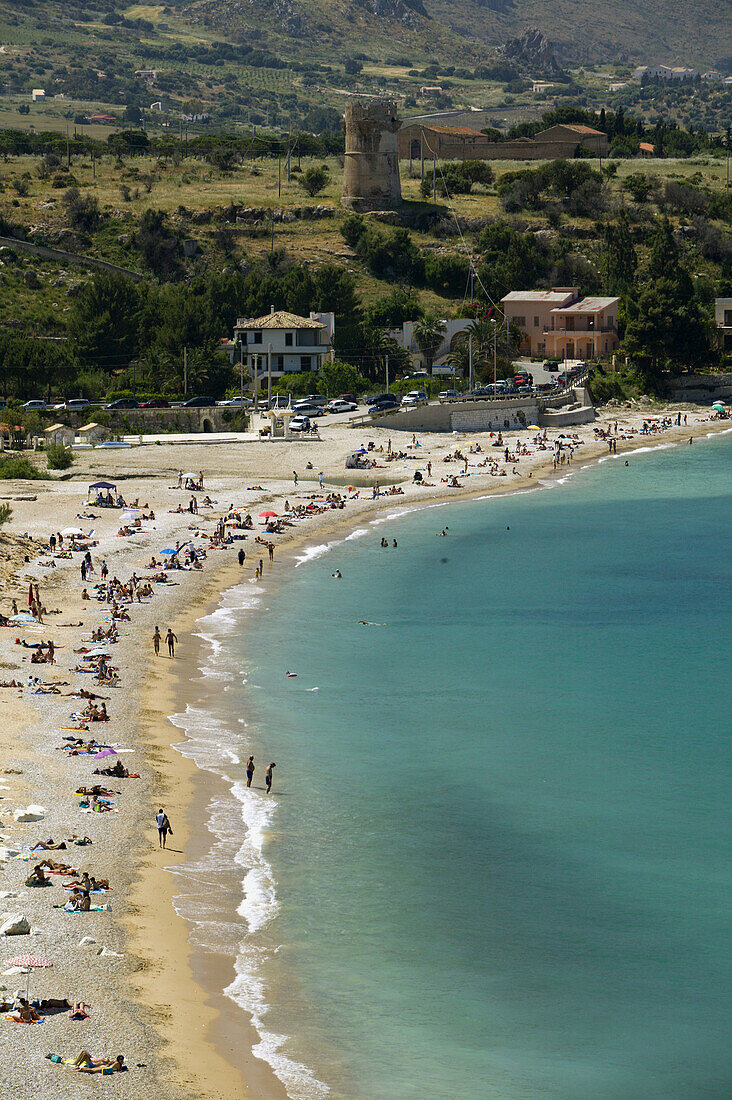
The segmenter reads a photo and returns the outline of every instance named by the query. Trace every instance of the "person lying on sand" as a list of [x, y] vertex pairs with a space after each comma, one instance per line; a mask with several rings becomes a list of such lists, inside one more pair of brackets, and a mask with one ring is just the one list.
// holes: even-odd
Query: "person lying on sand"
[[13, 679], [9, 681], [0, 681], [0, 688], [22, 688], [23, 684], [20, 682]]
[[38, 864], [38, 868], [46, 868], [54, 873], [64, 875], [74, 875], [78, 874], [77, 870], [67, 864], [59, 863], [49, 859], [44, 859]]
[[18, 1008], [14, 1010], [8, 1018], [23, 1023], [32, 1023], [41, 1019], [41, 1014], [23, 998], [19, 998], [20, 1004]]
[[73, 1063], [76, 1068], [79, 1072], [108, 1074], [110, 1073], [127, 1071], [128, 1067], [124, 1063], [124, 1056], [120, 1054], [114, 1059], [107, 1057], [103, 1057], [94, 1059], [88, 1051], [82, 1050]]
[[90, 796], [98, 796], [109, 797], [120, 793], [106, 788], [98, 784], [96, 784], [91, 787], [80, 786], [75, 793]]

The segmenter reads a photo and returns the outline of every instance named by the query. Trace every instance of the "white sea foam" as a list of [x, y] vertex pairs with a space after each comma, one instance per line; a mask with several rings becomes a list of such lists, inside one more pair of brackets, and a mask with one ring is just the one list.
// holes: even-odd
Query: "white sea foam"
[[[224, 992], [250, 1015], [260, 1039], [252, 1053], [269, 1064], [293, 1100], [325, 1097], [329, 1087], [317, 1079], [310, 1068], [288, 1057], [282, 1049], [288, 1038], [266, 1027], [265, 1019], [269, 1010], [263, 973], [268, 958], [278, 947], [263, 947], [258, 939], [279, 911], [275, 876], [263, 850], [277, 810], [277, 801], [247, 787], [242, 780], [230, 777], [227, 770], [239, 766], [252, 747], [241, 741], [246, 735], [242, 718], [234, 726], [214, 712], [215, 698], [187, 706], [185, 711], [169, 716], [172, 724], [186, 733], [186, 739], [173, 747], [200, 767], [220, 775], [230, 786], [230, 792], [211, 801], [207, 808], [208, 827], [215, 839], [209, 851], [198, 861], [180, 865], [173, 870], [181, 887], [173, 900], [177, 912], [189, 922], [191, 943], [207, 950], [236, 956], [236, 977]], [[205, 656], [201, 665], [202, 679], [218, 678], [231, 684], [241, 679], [240, 663], [229, 643], [249, 611], [261, 602], [262, 589], [239, 584], [222, 595], [219, 608], [198, 620], [197, 636], [204, 642]], [[234, 920], [226, 910], [220, 885], [236, 869], [242, 896]], [[328, 551], [335, 543], [308, 548], [301, 561], [308, 561]]]
[[358, 539], [368, 534], [368, 530], [364, 528], [358, 528], [345, 537], [345, 541], [350, 541]]
[[337, 540], [327, 543], [305, 547], [302, 554], [296, 558], [296, 568], [303, 564], [316, 559], [327, 553], [342, 540]]

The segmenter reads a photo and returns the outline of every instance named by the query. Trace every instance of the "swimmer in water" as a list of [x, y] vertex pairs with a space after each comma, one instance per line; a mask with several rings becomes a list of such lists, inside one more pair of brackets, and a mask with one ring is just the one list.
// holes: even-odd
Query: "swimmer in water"
[[335, 572], [331, 574], [332, 578], [337, 579], [341, 579], [342, 577], [340, 570], [336, 570]]
[[298, 674], [290, 671], [288, 671], [290, 670], [286, 671], [286, 676], [292, 678], [296, 678]]
[[359, 625], [378, 626], [385, 626], [385, 623], [377, 623], [369, 621], [363, 620], [359, 620]]

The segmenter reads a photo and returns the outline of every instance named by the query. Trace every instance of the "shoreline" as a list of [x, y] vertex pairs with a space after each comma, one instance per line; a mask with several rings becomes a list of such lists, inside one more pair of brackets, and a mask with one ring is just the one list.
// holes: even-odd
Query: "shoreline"
[[[519, 478], [520, 483], [496, 484], [457, 493], [446, 488], [417, 499], [392, 498], [369, 501], [370, 508], [346, 515], [334, 514], [319, 518], [317, 525], [288, 534], [278, 546], [278, 560], [286, 566], [285, 570], [265, 574], [265, 592], [275, 590], [287, 582], [289, 570], [314, 559], [317, 555], [301, 558], [298, 553], [307, 547], [341, 543], [363, 524], [370, 525], [375, 521], [389, 522], [385, 514], [396, 509], [400, 517], [411, 512], [556, 487], [585, 470], [634, 453], [652, 453], [657, 450], [682, 445], [691, 436], [695, 442], [731, 431], [732, 426], [723, 423], [715, 430], [706, 425], [675, 429], [673, 439], [668, 431], [655, 439], [644, 437], [618, 446], [617, 455], [606, 455], [605, 444], [589, 445], [581, 460], [567, 470], [552, 471], [550, 462], [533, 471], [534, 478]], [[274, 1079], [274, 1074], [270, 1066], [233, 1041], [237, 1025], [231, 1018], [231, 1006], [236, 1004], [223, 990], [229, 981], [216, 985], [224, 975], [234, 975], [234, 956], [228, 965], [213, 955], [187, 943], [192, 976], [207, 993], [207, 1003], [215, 1007], [207, 1024], [209, 1037], [216, 1042], [217, 1049], [234, 1053], [234, 1067], [240, 1071], [244, 1057], [243, 1077], [252, 1091], [241, 1095], [287, 1096], [280, 1080], [273, 1080], [275, 1091], [261, 1093], [250, 1077], [253, 1066], [263, 1067]], [[211, 843], [216, 838], [207, 830], [205, 803], [212, 790], [231, 790], [231, 782], [195, 764], [178, 749], [175, 755], [200, 776], [209, 776], [208, 781], [191, 785], [191, 798], [184, 808], [184, 814], [195, 817], [195, 827], [205, 829]], [[242, 582], [240, 570], [233, 565], [217, 578], [218, 596], [205, 601], [186, 615], [185, 620], [194, 626], [220, 606], [223, 597]], [[204, 640], [198, 639], [195, 656], [187, 658], [188, 668], [177, 667], [179, 683], [190, 682], [197, 671]], [[261, 602], [247, 611], [247, 620], [265, 610]], [[256, 1043], [260, 1035], [249, 1020], [246, 1028]], [[207, 846], [198, 834], [197, 850], [203, 851]], [[170, 894], [171, 908], [176, 889], [165, 890]], [[246, 1018], [247, 1012], [237, 1004], [236, 1008]], [[174, 736], [169, 746], [176, 748]], [[206, 689], [201, 682], [202, 695]], [[176, 918], [187, 924], [183, 917]]]
[[[85, 930], [118, 954], [106, 960], [77, 949], [81, 932], [75, 919], [50, 910], [50, 891], [25, 891], [6, 906], [25, 910], [41, 939], [20, 944], [21, 950], [53, 951], [56, 968], [37, 980], [42, 996], [72, 994], [94, 1003], [92, 1021], [66, 1035], [56, 1019], [43, 1028], [23, 1028], [25, 1043], [19, 1046], [13, 1027], [0, 1032], [0, 1058], [5, 1054], [6, 1078], [16, 1100], [37, 1096], [39, 1072], [43, 1096], [85, 1097], [85, 1082], [42, 1061], [45, 1050], [87, 1045], [89, 1050], [123, 1049], [132, 1067], [145, 1063], [144, 1075], [135, 1069], [128, 1080], [139, 1100], [155, 1100], [162, 1092], [171, 1100], [287, 1095], [266, 1062], [252, 1054], [258, 1033], [223, 991], [234, 971], [228, 960], [202, 953], [190, 940], [190, 923], [172, 907], [180, 883], [174, 869], [207, 847], [206, 806], [226, 784], [178, 751], [168, 751], [187, 737], [169, 718], [202, 692], [198, 669], [205, 641], [195, 637], [196, 624], [234, 586], [251, 579], [252, 558], [260, 553], [251, 538], [247, 544], [246, 570], [235, 564], [236, 545], [219, 554], [210, 551], [204, 573], [171, 573], [176, 586], [160, 585], [151, 604], [135, 605], [131, 623], [112, 652], [125, 680], [122, 692], [110, 692], [112, 723], [103, 731], [110, 741], [130, 745], [142, 779], [125, 786], [118, 813], [74, 819], [68, 796], [89, 777], [89, 762], [64, 760], [54, 751], [72, 703], [53, 697], [2, 693], [8, 725], [0, 816], [14, 843], [83, 826], [94, 838], [95, 848], [74, 851], [75, 864], [113, 877], [112, 913], [87, 920]], [[160, 451], [79, 455], [72, 480], [28, 483], [7, 483], [15, 516], [6, 529], [11, 559], [0, 571], [1, 595], [21, 597], [29, 579], [39, 580], [47, 606], [63, 608], [61, 619], [30, 630], [28, 638], [52, 636], [59, 649], [55, 670], [44, 665], [41, 674], [72, 679], [78, 633], [66, 620], [82, 621], [87, 632], [104, 612], [100, 605], [81, 602], [76, 562], [60, 561], [57, 568], [44, 572], [35, 553], [51, 531], [64, 527], [77, 511], [86, 481], [118, 473], [126, 494], [152, 500], [158, 519], [133, 539], [116, 537], [118, 512], [97, 517], [95, 559], [109, 557], [111, 570], [123, 579], [176, 538], [190, 539], [192, 515], [169, 509], [182, 498], [169, 493], [183, 450], [190, 465], [190, 444]], [[607, 444], [587, 438], [571, 465], [552, 473], [551, 450], [530, 459], [533, 477], [491, 478], [486, 472], [476, 474], [474, 487], [418, 489], [408, 485], [403, 465], [388, 472], [388, 481], [402, 481], [405, 495], [350, 501], [347, 509], [319, 514], [278, 536], [274, 568], [265, 565], [264, 595], [285, 581], [303, 548], [335, 541], [385, 515], [543, 488], [541, 479], [563, 480], [607, 455]], [[228, 499], [251, 510], [319, 490], [314, 471], [294, 494], [287, 467], [323, 456], [327, 484], [341, 490], [343, 455], [353, 447], [353, 431], [335, 428], [332, 439], [277, 450], [271, 444], [233, 445], [213, 460], [199, 452], [221, 514]], [[731, 431], [729, 422], [701, 422], [620, 443], [616, 457]], [[156, 622], [173, 626], [181, 641], [176, 662], [153, 658], [150, 636]], [[14, 826], [6, 814], [12, 804], [40, 801], [49, 808], [42, 826]], [[169, 812], [175, 830], [171, 854], [161, 859], [155, 841], [154, 814], [160, 804]], [[14, 648], [15, 630], [0, 633], [0, 649], [7, 676], [32, 672], [18, 663], [25, 651]], [[424, 459], [459, 443], [454, 438], [424, 437]], [[23, 864], [6, 863], [4, 881], [15, 891], [22, 886]], [[26, 565], [15, 543], [24, 530], [37, 533]], [[385, 443], [387, 432], [373, 427], [367, 435]], [[195, 526], [211, 525], [217, 515], [197, 518]]]

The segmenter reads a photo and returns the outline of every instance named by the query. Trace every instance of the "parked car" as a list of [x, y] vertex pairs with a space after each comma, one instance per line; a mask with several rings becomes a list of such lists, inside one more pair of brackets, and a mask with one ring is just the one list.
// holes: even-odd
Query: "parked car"
[[269, 403], [269, 409], [283, 409], [292, 407], [292, 398], [290, 394], [284, 395], [280, 394], [272, 397]]
[[438, 396], [440, 400], [452, 400], [459, 399], [461, 395], [460, 395], [459, 391], [453, 389], [449, 389], [440, 392]]
[[42, 410], [47, 408], [46, 400], [38, 399], [32, 399], [27, 401], [23, 404], [23, 408], [30, 411], [33, 410]]
[[374, 401], [370, 403], [369, 408], [371, 412], [377, 412], [391, 410], [399, 408], [400, 402], [397, 396], [390, 394], [384, 394]]
[[357, 403], [340, 399], [336, 399], [327, 404], [327, 411], [334, 413], [351, 412], [357, 410]]
[[534, 388], [535, 392], [539, 394], [550, 392], [555, 389], [555, 382], [538, 383]]
[[165, 409], [170, 407], [169, 402], [163, 398], [159, 397], [157, 398], [152, 398], [140, 404], [140, 408], [159, 409]]
[[139, 404], [134, 398], [119, 398], [105, 405], [105, 408], [109, 410], [126, 410], [139, 408]]
[[319, 417], [324, 415], [324, 408], [308, 401], [300, 401], [293, 406], [293, 410], [298, 416]]
[[530, 396], [532, 393], [532, 386], [527, 384], [525, 385], [521, 385], [517, 387], [517, 391], [518, 395], [523, 396]]
[[523, 385], [533, 385], [533, 376], [528, 370], [519, 370], [514, 376], [514, 384], [518, 386]]
[[77, 411], [85, 409], [89, 407], [91, 403], [86, 399], [81, 398], [77, 399], [70, 399], [66, 401], [63, 407], [69, 411]]
[[357, 398], [354, 394], [348, 393], [344, 393], [339, 395], [337, 399], [342, 401], [353, 402], [354, 404], [358, 404]]
[[425, 370], [419, 370], [409, 374], [405, 376], [407, 380], [416, 379], [421, 379], [430, 377], [429, 372]]
[[311, 422], [309, 417], [305, 415], [299, 415], [291, 418], [289, 426], [291, 431], [300, 432], [309, 431], [311, 428]]
[[391, 398], [393, 395], [386, 393], [382, 393], [378, 394], [372, 395], [365, 399], [366, 406], [370, 406], [386, 398]]
[[182, 407], [194, 408], [197, 407], [211, 407], [215, 405], [215, 401], [214, 398], [207, 396], [196, 396], [184, 401]]
[[415, 390], [408, 393], [403, 397], [401, 402], [402, 406], [411, 407], [429, 404], [427, 394], [423, 391], [419, 391]]
[[311, 403], [311, 404], [318, 405], [325, 407], [328, 402], [327, 397], [319, 394], [311, 394], [302, 399]]
[[216, 404], [223, 407], [235, 407], [239, 408], [252, 406], [253, 402], [253, 398], [240, 396], [218, 402]]
[[546, 371], [551, 373], [560, 371], [560, 361], [556, 360], [548, 360], [543, 363], [543, 367]]

